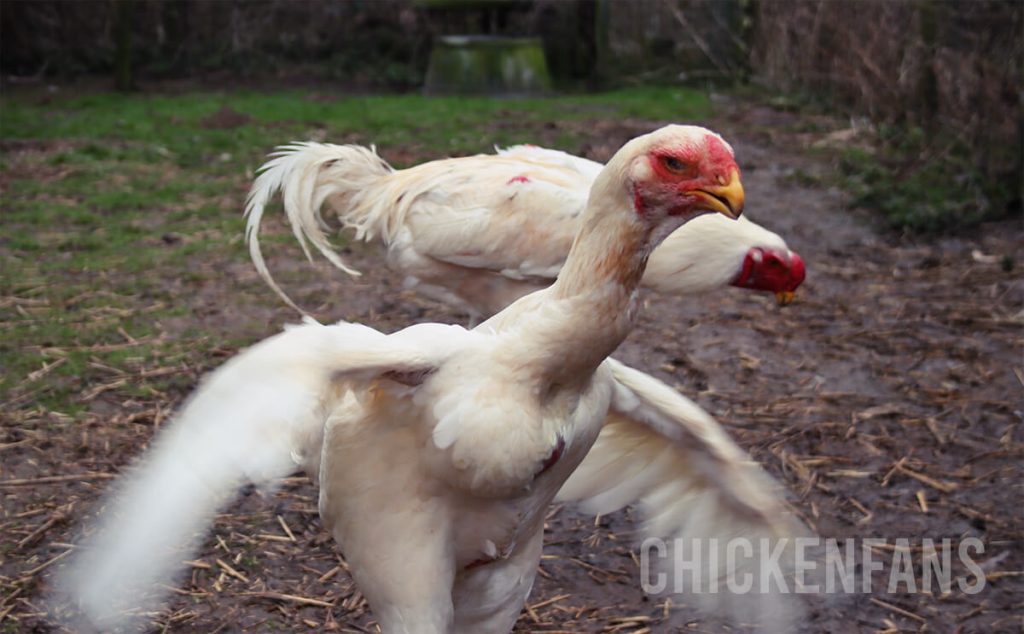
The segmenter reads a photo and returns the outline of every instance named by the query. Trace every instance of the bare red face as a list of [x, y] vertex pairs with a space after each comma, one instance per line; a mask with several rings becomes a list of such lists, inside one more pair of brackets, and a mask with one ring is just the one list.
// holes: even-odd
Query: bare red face
[[793, 251], [781, 252], [766, 248], [756, 247], [749, 250], [744, 260], [741, 271], [733, 281], [731, 285], [752, 290], [761, 290], [775, 293], [780, 306], [791, 302], [795, 291], [805, 279], [806, 271], [803, 259]]
[[708, 134], [699, 143], [657, 148], [648, 153], [648, 162], [654, 174], [649, 181], [638, 186], [635, 192], [635, 202], [638, 213], [642, 213], [653, 200], [670, 200], [669, 215], [685, 215], [694, 216], [706, 212], [719, 212], [736, 219], [743, 211], [744, 194], [740, 179], [740, 171], [729, 148], [718, 137]]
[[665, 180], [674, 180], [682, 184], [689, 184], [697, 187], [710, 184], [722, 185], [732, 179], [732, 173], [739, 175], [739, 169], [729, 148], [718, 137], [706, 135], [703, 147], [688, 146], [655, 150], [653, 165], [656, 172]]

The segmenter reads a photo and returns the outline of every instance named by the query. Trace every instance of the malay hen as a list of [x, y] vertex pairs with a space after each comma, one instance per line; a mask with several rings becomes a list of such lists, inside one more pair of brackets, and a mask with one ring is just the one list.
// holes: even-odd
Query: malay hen
[[[777, 497], [756, 467], [708, 419], [703, 430], [676, 421], [689, 403], [665, 385], [606, 359], [629, 332], [636, 317], [637, 293], [648, 252], [678, 226], [705, 212], [738, 216], [744, 196], [731, 150], [719, 136], [699, 127], [669, 126], [626, 143], [594, 181], [577, 237], [554, 285], [519, 300], [470, 331], [456, 325], [418, 324], [388, 335], [363, 325], [305, 323], [252, 346], [211, 374], [155, 442], [152, 451], [115, 488], [99, 529], [83, 544], [61, 583], [93, 627], [110, 630], [153, 604], [219, 510], [248, 482], [267, 483], [302, 468], [320, 482], [319, 510], [384, 633], [507, 632], [513, 627], [533, 582], [539, 562], [546, 508], [557, 494], [604, 510], [637, 500], [651, 519], [649, 530], [661, 537], [733, 534], [780, 539], [792, 531]], [[770, 632], [784, 626], [783, 602], [756, 600], [755, 616], [770, 619]]]
[[[290, 224], [308, 258], [307, 240], [339, 268], [353, 275], [359, 274], [338, 256], [323, 230], [321, 211], [325, 203], [360, 240], [379, 239], [386, 245], [388, 264], [405, 275], [407, 283], [426, 295], [467, 311], [474, 320], [493, 314], [521, 296], [550, 285], [563, 266], [579, 224], [593, 182], [603, 165], [562, 152], [531, 146], [517, 146], [491, 154], [433, 161], [403, 170], [394, 170], [370, 148], [313, 143], [298, 143], [280, 148], [253, 184], [246, 206], [250, 252], [260, 274], [287, 303], [297, 308], [274, 280], [264, 262], [258, 239], [260, 222], [269, 199], [280, 189]], [[744, 288], [775, 292], [780, 304], [788, 304], [806, 275], [803, 261], [780, 236], [748, 220], [731, 221], [719, 215], [705, 215], [678, 229], [652, 253], [642, 284], [660, 292], [690, 295], [732, 284]]]

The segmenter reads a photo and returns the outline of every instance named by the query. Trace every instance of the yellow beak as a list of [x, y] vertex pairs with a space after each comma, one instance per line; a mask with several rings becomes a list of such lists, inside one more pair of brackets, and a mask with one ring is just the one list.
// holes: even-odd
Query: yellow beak
[[701, 199], [698, 208], [723, 214], [732, 219], [736, 219], [742, 214], [745, 198], [744, 191], [737, 170], [731, 172], [729, 181], [720, 180], [720, 186], [694, 190], [687, 193]]
[[796, 294], [792, 291], [780, 291], [775, 293], [776, 300], [778, 306], [786, 306], [793, 302]]

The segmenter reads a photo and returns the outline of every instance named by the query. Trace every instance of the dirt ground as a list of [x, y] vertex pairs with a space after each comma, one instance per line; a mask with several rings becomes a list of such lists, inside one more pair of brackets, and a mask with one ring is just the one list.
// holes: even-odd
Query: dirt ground
[[[1024, 360], [1022, 354], [1024, 236], [1019, 220], [988, 225], [972, 233], [925, 242], [879, 234], [836, 190], [805, 186], [794, 174], [825, 174], [834, 166], [799, 149], [813, 141], [794, 124], [796, 115], [752, 106], [733, 106], [711, 124], [735, 143], [746, 186], [749, 215], [784, 236], [808, 263], [808, 277], [794, 305], [780, 310], [770, 297], [732, 289], [696, 299], [648, 295], [641, 323], [615, 356], [665, 380], [702, 404], [789, 492], [794, 510], [821, 537], [885, 538], [890, 554], [895, 538], [909, 538], [913, 553], [923, 539], [980, 537], [986, 550], [975, 557], [988, 578], [979, 594], [886, 593], [885, 579], [876, 580], [872, 592], [809, 598], [803, 632], [1021, 632], [1024, 573], [1022, 491]], [[372, 615], [316, 515], [316, 490], [304, 477], [295, 477], [272, 496], [250, 492], [221, 516], [166, 612], [153, 615], [153, 631], [375, 631]], [[74, 434], [29, 434], [7, 425], [0, 446], [8, 480], [1, 482], [4, 597], [0, 602], [3, 631], [54, 631], [43, 598], [77, 530], [116, 471], [137, 453], [185, 390], [170, 395], [155, 415], [101, 396]], [[540, 576], [516, 632], [744, 631], [703, 620], [678, 597], [671, 603], [642, 595], [631, 514], [625, 512], [597, 519], [557, 506], [550, 513]], [[347, 256], [366, 275], [354, 282], [322, 264], [301, 263], [297, 249], [275, 249], [269, 261], [273, 272], [294, 272], [287, 290], [322, 319], [353, 318], [389, 331], [422, 320], [465, 321], [465, 316], [401, 290], [400, 277], [386, 270], [379, 248], [356, 246]], [[165, 324], [169, 336], [180, 336], [190, 324], [215, 325], [237, 321], [242, 332], [270, 334], [295, 317], [285, 307], [270, 309], [244, 295], [233, 301], [232, 281], [256, 278], [248, 262], [221, 262], [226, 274], [181, 298], [194, 306], [191, 317]], [[596, 127], [578, 152], [603, 161], [627, 138], [651, 128], [648, 122], [615, 122]], [[1003, 270], [1005, 254], [1019, 263], [1016, 270]], [[232, 353], [209, 341], [214, 358]], [[379, 148], [385, 158], [403, 148]]]

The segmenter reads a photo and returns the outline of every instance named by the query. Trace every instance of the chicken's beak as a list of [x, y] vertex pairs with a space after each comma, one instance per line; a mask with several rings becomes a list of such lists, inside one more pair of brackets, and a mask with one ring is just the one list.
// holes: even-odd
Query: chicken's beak
[[717, 186], [706, 187], [688, 192], [699, 199], [698, 208], [723, 214], [732, 219], [736, 219], [742, 214], [745, 197], [738, 170], [733, 169], [727, 182], [724, 177], [719, 177]]
[[775, 293], [777, 305], [781, 307], [783, 306], [787, 306], [794, 301], [795, 295], [794, 291], [779, 291]]

